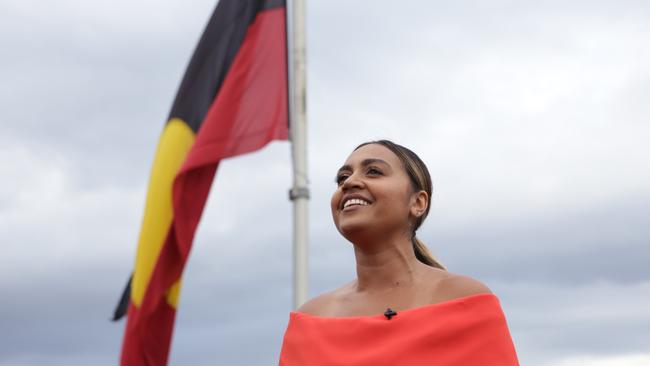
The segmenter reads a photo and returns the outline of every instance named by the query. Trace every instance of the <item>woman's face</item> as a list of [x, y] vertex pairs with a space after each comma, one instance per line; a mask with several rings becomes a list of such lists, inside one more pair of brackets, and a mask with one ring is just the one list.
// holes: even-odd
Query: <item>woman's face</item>
[[397, 156], [390, 149], [378, 144], [368, 144], [354, 151], [339, 170], [336, 176], [338, 186], [331, 199], [331, 209], [334, 222], [340, 233], [350, 241], [355, 242], [354, 238], [393, 234], [397, 232], [410, 233], [410, 223], [411, 215], [419, 209], [413, 206], [419, 204], [413, 193], [409, 178]]

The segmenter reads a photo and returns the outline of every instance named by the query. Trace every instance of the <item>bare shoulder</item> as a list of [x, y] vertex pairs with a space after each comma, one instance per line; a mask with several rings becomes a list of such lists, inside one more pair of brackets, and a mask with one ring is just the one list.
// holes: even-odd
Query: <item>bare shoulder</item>
[[492, 292], [485, 284], [471, 277], [447, 272], [436, 280], [433, 293], [433, 302], [437, 302], [455, 299], [480, 294], [491, 294]]
[[314, 315], [320, 315], [326, 312], [330, 307], [332, 302], [330, 293], [324, 293], [313, 298], [309, 300], [299, 307], [296, 312], [299, 312]]
[[309, 300], [299, 307], [296, 311], [303, 313], [320, 316], [325, 315], [331, 312], [333, 307], [336, 305], [336, 301], [339, 297], [342, 292], [347, 290], [352, 283], [349, 283], [339, 288], [322, 294], [321, 294]]

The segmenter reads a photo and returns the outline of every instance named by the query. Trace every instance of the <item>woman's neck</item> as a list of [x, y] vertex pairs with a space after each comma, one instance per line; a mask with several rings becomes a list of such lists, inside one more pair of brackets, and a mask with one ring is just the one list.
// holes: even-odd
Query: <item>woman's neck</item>
[[396, 239], [377, 240], [373, 241], [372, 245], [360, 246], [355, 245], [355, 251], [357, 275], [357, 280], [355, 287], [355, 292], [377, 293], [392, 289], [412, 287], [417, 284], [422, 277], [422, 264], [416, 258], [413, 250], [411, 241], [406, 238], [401, 237]]

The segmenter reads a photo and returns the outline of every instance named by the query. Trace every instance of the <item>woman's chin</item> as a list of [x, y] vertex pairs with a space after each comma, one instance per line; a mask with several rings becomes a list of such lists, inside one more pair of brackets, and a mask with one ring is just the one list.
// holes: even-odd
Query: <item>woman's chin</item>
[[344, 238], [345, 237], [348, 241], [355, 243], [369, 236], [373, 232], [372, 227], [367, 224], [368, 223], [354, 222], [352, 219], [348, 222], [340, 223], [338, 230]]

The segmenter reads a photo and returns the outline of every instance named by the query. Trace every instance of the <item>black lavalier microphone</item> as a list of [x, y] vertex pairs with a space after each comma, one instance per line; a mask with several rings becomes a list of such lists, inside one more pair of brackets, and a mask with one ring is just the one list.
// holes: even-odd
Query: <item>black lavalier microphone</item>
[[384, 314], [387, 318], [389, 321], [393, 316], [397, 315], [397, 312], [393, 311], [392, 309], [388, 308]]

